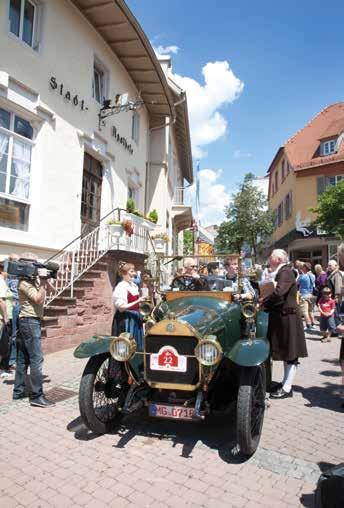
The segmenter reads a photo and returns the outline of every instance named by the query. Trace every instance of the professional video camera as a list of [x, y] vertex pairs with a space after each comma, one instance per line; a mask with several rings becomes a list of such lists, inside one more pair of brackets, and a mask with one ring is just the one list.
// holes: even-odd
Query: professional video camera
[[34, 260], [30, 259], [21, 258], [17, 261], [12, 261], [8, 260], [7, 265], [5, 269], [10, 276], [19, 278], [30, 279], [35, 279], [39, 274], [39, 269], [46, 269], [47, 273], [46, 278], [52, 278], [56, 279], [59, 268], [59, 264], [54, 262], [49, 261], [44, 264]]

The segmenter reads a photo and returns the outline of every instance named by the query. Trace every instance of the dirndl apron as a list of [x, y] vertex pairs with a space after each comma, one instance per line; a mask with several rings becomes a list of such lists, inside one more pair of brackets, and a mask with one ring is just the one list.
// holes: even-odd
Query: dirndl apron
[[[139, 305], [138, 303], [129, 310], [122, 312], [117, 310], [114, 316], [112, 328], [112, 335], [117, 336], [121, 333], [124, 332], [130, 333], [134, 338], [136, 342], [138, 351], [143, 351], [143, 320], [141, 315], [139, 311]], [[139, 295], [132, 295], [128, 290], [127, 295], [127, 299], [128, 303], [136, 302], [139, 298]]]

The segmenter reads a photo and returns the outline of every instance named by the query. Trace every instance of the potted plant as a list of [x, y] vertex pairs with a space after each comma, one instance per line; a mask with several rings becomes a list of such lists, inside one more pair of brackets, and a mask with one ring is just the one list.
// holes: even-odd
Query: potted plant
[[160, 252], [165, 252], [166, 248], [166, 245], [169, 240], [169, 238], [167, 234], [162, 232], [151, 236], [154, 245], [155, 251]]
[[156, 209], [154, 209], [150, 211], [147, 217], [147, 219], [154, 223], [155, 224], [157, 224], [158, 220], [158, 214]]
[[126, 209], [128, 213], [130, 213], [134, 214], [136, 210], [136, 206], [134, 200], [132, 198], [128, 198], [126, 205]]
[[123, 234], [124, 230], [122, 222], [114, 218], [110, 218], [107, 222], [111, 235], [120, 238]]

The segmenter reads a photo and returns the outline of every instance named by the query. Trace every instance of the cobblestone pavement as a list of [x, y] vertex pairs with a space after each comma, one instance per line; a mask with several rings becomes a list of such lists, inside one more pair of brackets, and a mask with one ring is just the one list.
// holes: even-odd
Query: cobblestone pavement
[[[44, 365], [46, 393], [53, 388], [70, 397], [50, 409], [31, 408], [26, 401], [11, 402], [12, 380], [6, 380], [0, 386], [0, 498], [2, 507], [106, 507], [168, 507], [201, 506], [212, 508], [245, 507], [249, 508], [274, 507], [313, 506], [313, 491], [320, 472], [330, 465], [342, 462], [344, 453], [342, 435], [343, 413], [340, 407], [340, 371], [337, 360], [340, 340], [333, 339], [331, 343], [321, 344], [316, 334], [308, 339], [309, 358], [303, 360], [298, 372], [293, 398], [272, 401], [266, 413], [260, 448], [250, 460], [242, 461], [233, 451], [235, 440], [233, 415], [211, 417], [207, 424], [176, 423], [164, 421], [150, 420], [143, 414], [127, 417], [113, 434], [98, 437], [85, 429], [79, 417], [77, 397], [78, 384], [85, 362], [73, 358], [71, 350], [48, 355]], [[279, 362], [274, 365], [274, 380], [280, 380], [282, 370]]]

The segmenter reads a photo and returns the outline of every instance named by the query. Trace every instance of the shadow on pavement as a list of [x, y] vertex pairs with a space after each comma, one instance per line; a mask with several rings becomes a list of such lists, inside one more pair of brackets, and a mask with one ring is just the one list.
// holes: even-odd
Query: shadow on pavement
[[341, 407], [342, 399], [338, 393], [341, 389], [341, 385], [336, 383], [326, 383], [326, 386], [322, 387], [313, 387], [305, 388], [298, 385], [294, 385], [293, 388], [295, 392], [300, 392], [305, 400], [306, 399], [310, 402], [304, 405], [308, 407], [318, 407], [330, 410], [337, 412], [344, 412], [343, 408]]
[[81, 417], [82, 416], [80, 416], [70, 422], [66, 427], [68, 431], [73, 432], [75, 433], [74, 437], [79, 440], [86, 441], [92, 440], [98, 437], [100, 437], [99, 436], [88, 429], [85, 425]]
[[242, 463], [248, 459], [239, 455], [236, 437], [235, 410], [230, 412], [231, 413], [210, 415], [204, 422], [175, 422], [166, 420], [156, 420], [147, 416], [143, 413], [126, 417], [123, 421], [117, 432], [120, 437], [119, 442], [113, 447], [120, 448], [125, 448], [129, 442], [137, 436], [144, 436], [148, 438], [163, 439], [171, 441], [172, 447], [182, 445], [181, 457], [188, 458], [192, 458], [192, 453], [195, 447], [200, 443], [218, 452], [219, 457], [224, 461], [228, 463]]
[[326, 371], [321, 371], [320, 374], [325, 376], [332, 377], [341, 377], [342, 375], [342, 373], [340, 371], [336, 370], [324, 370]]
[[[210, 415], [204, 422], [190, 422], [162, 420], [151, 418], [143, 410], [132, 415], [125, 416], [121, 422], [110, 434], [119, 436], [118, 442], [112, 446], [116, 448], [125, 448], [134, 439], [138, 436], [146, 437], [144, 444], [151, 444], [153, 439], [166, 440], [170, 441], [172, 447], [182, 445], [181, 457], [192, 458], [192, 453], [195, 447], [203, 444], [209, 448], [215, 450], [225, 463], [238, 464], [245, 462], [248, 458], [241, 456], [237, 445], [235, 411]], [[75, 439], [86, 441], [97, 439], [98, 435], [88, 430], [80, 416], [67, 424], [67, 430], [75, 433]]]

